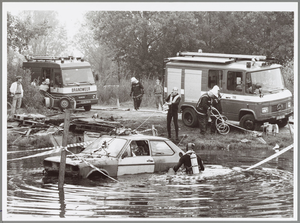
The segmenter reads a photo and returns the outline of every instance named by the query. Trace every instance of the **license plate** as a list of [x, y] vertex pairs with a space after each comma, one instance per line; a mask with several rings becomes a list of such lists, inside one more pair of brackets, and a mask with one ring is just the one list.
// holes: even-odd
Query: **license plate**
[[82, 104], [87, 103], [91, 103], [91, 101], [89, 100], [84, 100], [86, 101], [81, 101]]
[[277, 120], [282, 119], [286, 118], [285, 117], [284, 115], [280, 116], [277, 116], [276, 118]]

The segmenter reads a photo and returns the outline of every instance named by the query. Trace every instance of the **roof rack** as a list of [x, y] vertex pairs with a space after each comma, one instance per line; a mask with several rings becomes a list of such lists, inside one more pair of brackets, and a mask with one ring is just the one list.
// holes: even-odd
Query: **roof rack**
[[83, 62], [84, 60], [83, 58], [79, 57], [67, 56], [69, 57], [63, 57], [47, 56], [25, 56], [25, 59], [28, 61], [32, 61], [36, 60], [34, 61], [44, 60], [45, 62], [47, 61], [51, 61], [62, 60], [60, 61], [69, 60], [75, 60], [73, 59], [79, 60]]
[[179, 56], [181, 57], [174, 57], [168, 58], [170, 62], [171, 61], [178, 61], [191, 62], [195, 62], [212, 63], [227, 64], [235, 61], [235, 59], [229, 58], [222, 58], [204, 57], [185, 57]]
[[177, 56], [182, 57], [191, 57], [216, 58], [221, 58], [234, 59], [235, 61], [240, 60], [252, 60], [253, 58], [256, 60], [266, 60], [266, 56], [260, 55], [249, 55], [231, 54], [226, 54], [210, 53], [192, 52], [179, 52], [178, 51]]

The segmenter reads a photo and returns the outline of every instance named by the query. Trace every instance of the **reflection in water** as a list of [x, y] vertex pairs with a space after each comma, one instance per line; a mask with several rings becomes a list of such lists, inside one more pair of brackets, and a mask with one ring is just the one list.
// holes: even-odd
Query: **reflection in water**
[[[44, 177], [42, 173], [43, 169], [41, 165], [43, 158], [19, 162], [9, 162], [8, 167], [8, 178], [7, 215], [8, 219], [16, 219], [63, 218], [67, 219], [83, 217], [88, 218], [183, 218], [237, 218], [293, 218], [293, 176], [290, 172], [277, 169], [256, 169], [245, 172], [236, 172], [202, 181], [171, 182], [166, 180], [158, 180], [163, 174], [151, 174], [127, 175], [118, 178], [118, 184], [109, 180], [98, 182], [66, 178], [64, 188], [60, 191], [58, 190], [57, 177]], [[288, 164], [289, 171], [292, 163], [290, 157], [281, 158], [281, 166]]]
[[59, 192], [59, 196], [60, 208], [61, 212], [60, 210], [60, 215], [58, 215], [62, 218], [66, 217], [65, 216], [65, 214], [66, 210], [65, 212], [66, 207], [65, 200], [64, 192], [64, 188], [58, 188]]

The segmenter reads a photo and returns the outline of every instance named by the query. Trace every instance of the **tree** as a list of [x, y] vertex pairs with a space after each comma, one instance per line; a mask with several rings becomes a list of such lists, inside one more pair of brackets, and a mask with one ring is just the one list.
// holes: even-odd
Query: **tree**
[[12, 15], [8, 11], [7, 20], [7, 47], [17, 51], [21, 54], [26, 50], [28, 50], [30, 40], [35, 39], [36, 39], [40, 36], [45, 35], [49, 27], [46, 21], [43, 21], [36, 24], [32, 24], [32, 23], [29, 16], [24, 19], [24, 21]]
[[63, 55], [68, 47], [69, 46], [69, 42], [66, 29], [63, 25], [59, 23], [58, 17], [58, 12], [54, 11], [24, 11], [20, 14], [20, 18], [23, 19], [30, 18], [31, 24], [36, 25], [43, 21], [48, 24], [48, 28], [46, 32], [42, 35], [41, 35], [34, 39], [30, 40], [29, 44], [29, 48], [26, 54], [37, 55], [62, 56], [67, 56]]
[[[180, 13], [180, 19], [178, 19], [176, 13], [170, 12], [155, 12], [125, 11], [120, 12], [91, 12], [87, 14], [87, 18], [90, 22], [89, 25], [93, 31], [95, 39], [104, 44], [114, 53], [114, 59], [119, 64], [124, 62], [133, 75], [139, 78], [143, 76], [149, 77], [158, 75], [161, 71], [163, 63], [163, 58], [174, 52], [176, 48], [185, 49], [190, 43], [192, 38], [186, 38], [188, 35], [193, 36], [192, 26], [186, 27], [187, 22], [191, 23], [189, 20], [193, 19], [190, 14]], [[166, 45], [172, 47], [172, 50], [168, 50], [171, 53], [166, 53]], [[169, 24], [173, 22], [173, 26]]]
[[110, 51], [114, 61], [118, 64], [124, 64], [125, 68], [131, 72], [134, 76], [147, 78], [157, 76], [159, 76], [162, 72], [164, 58], [175, 56], [178, 51], [196, 51], [201, 48], [203, 52], [222, 53], [245, 54], [260, 54], [277, 57], [282, 64], [289, 59], [293, 58], [293, 13], [289, 12], [167, 12], [139, 11], [97, 12], [93, 11], [86, 14], [88, 28], [93, 32], [93, 36], [99, 45], [105, 45]]

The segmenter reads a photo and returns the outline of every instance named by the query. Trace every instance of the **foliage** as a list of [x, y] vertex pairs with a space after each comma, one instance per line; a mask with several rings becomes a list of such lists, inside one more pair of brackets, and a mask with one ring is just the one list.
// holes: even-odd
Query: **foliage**
[[80, 32], [75, 35], [75, 38], [72, 44], [77, 46], [78, 50], [84, 55], [85, 60], [90, 62], [96, 79], [104, 85], [109, 84], [116, 84], [111, 82], [114, 78], [120, 79], [118, 70], [115, 64], [116, 64], [111, 58], [109, 51], [105, 45], [101, 45], [93, 39], [93, 34], [86, 24], [84, 23], [80, 27]]
[[163, 70], [163, 64], [164, 58], [175, 56], [178, 51], [196, 51], [201, 48], [205, 52], [224, 53], [247, 54], [263, 54], [269, 56], [274, 56], [283, 64], [288, 60], [293, 58], [293, 46], [294, 38], [293, 31], [294, 16], [292, 12], [190, 12], [128, 11], [92, 11], [86, 14], [86, 24], [93, 33], [94, 39], [98, 45], [103, 45], [107, 46], [111, 53], [106, 56], [117, 62], [117, 66], [121, 66], [131, 72], [131, 76], [150, 78], [161, 77]]
[[37, 55], [60, 56], [66, 56], [67, 52], [66, 52], [68, 45], [68, 38], [66, 29], [63, 25], [59, 25], [59, 22], [57, 18], [58, 13], [54, 11], [23, 11], [19, 16], [21, 20], [26, 20], [30, 19], [30, 22], [34, 25], [39, 25], [40, 21], [44, 21], [48, 26], [46, 32], [29, 41], [29, 46], [27, 51], [22, 54]]
[[22, 53], [29, 48], [29, 43], [32, 39], [36, 39], [40, 36], [45, 35], [47, 31], [49, 28], [47, 21], [38, 22], [37, 24], [33, 24], [30, 19], [30, 16], [27, 16], [23, 21], [19, 18], [12, 15], [8, 11], [7, 18], [7, 49], [12, 48], [12, 49], [17, 51], [21, 54]]
[[294, 90], [294, 62], [295, 61], [291, 60], [284, 64], [284, 65], [282, 69], [282, 73], [285, 81], [286, 86], [293, 94]]

